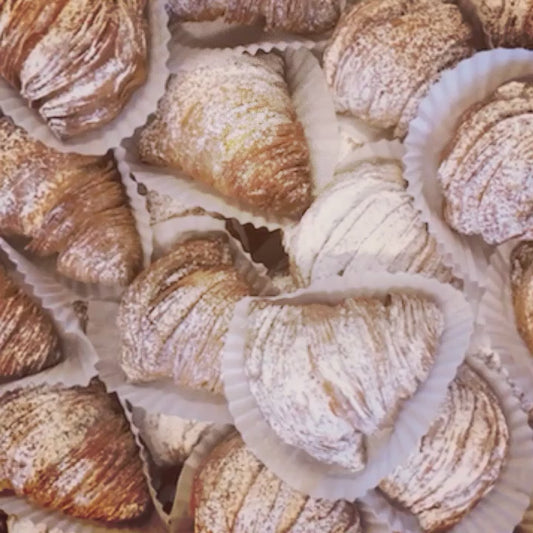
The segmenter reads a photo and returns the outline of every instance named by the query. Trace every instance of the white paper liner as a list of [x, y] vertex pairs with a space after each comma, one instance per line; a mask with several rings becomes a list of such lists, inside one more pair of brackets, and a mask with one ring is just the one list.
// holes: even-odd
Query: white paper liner
[[[477, 371], [489, 384], [498, 397], [509, 427], [510, 435], [510, 443], [509, 454], [500, 476], [493, 488], [454, 528], [450, 529], [450, 533], [496, 533], [511, 532], [520, 521], [529, 505], [533, 475], [533, 434], [527, 423], [527, 417], [503, 376], [493, 369], [488, 367], [482, 359], [474, 355], [468, 355], [467, 360], [469, 365]], [[417, 521], [412, 514], [402, 511], [389, 503], [384, 496], [377, 491], [367, 494], [365, 500], [378, 515], [400, 531], [408, 533], [422, 533]]]
[[222, 363], [222, 372], [228, 404], [236, 426], [245, 441], [259, 459], [280, 478], [296, 489], [318, 498], [341, 499], [352, 500], [362, 496], [406, 458], [414, 446], [427, 430], [445, 397], [448, 385], [453, 379], [465, 356], [473, 330], [473, 318], [469, 304], [461, 293], [452, 287], [419, 275], [378, 273], [366, 272], [353, 276], [339, 277], [322, 280], [292, 294], [270, 299], [282, 303], [305, 304], [316, 302], [335, 304], [349, 297], [383, 295], [393, 290], [426, 295], [435, 300], [444, 314], [445, 327], [439, 343], [434, 365], [427, 379], [410, 400], [406, 401], [398, 414], [394, 428], [389, 436], [384, 436], [380, 445], [370, 446], [367, 465], [362, 472], [355, 474], [322, 464], [304, 452], [283, 442], [266, 422], [250, 390], [244, 367], [244, 346], [246, 338], [247, 312], [252, 298], [246, 298], [237, 305], [227, 338]]
[[[309, 147], [311, 160], [311, 177], [317, 191], [332, 178], [338, 157], [340, 140], [334, 107], [324, 76], [317, 60], [308, 50], [297, 50], [289, 49], [284, 54], [286, 65], [286, 78], [298, 117], [303, 126]], [[196, 180], [189, 179], [184, 173], [170, 169], [151, 166], [140, 163], [136, 155], [136, 137], [123, 143], [128, 152], [128, 161], [136, 178], [149, 189], [161, 194], [177, 198], [186, 206], [203, 208], [209, 213], [216, 213], [228, 218], [234, 218], [243, 223], [251, 223], [258, 227], [265, 227], [271, 230], [294, 224], [294, 220], [259, 212], [233, 199], [220, 195], [213, 189]], [[237, 52], [225, 50], [192, 51], [181, 48], [179, 55], [175, 56], [169, 66], [172, 72], [190, 68], [200, 62], [217, 61]]]
[[11, 273], [19, 286], [33, 299], [40, 304], [53, 320], [57, 332], [60, 338], [63, 360], [56, 365], [37, 374], [0, 384], [0, 394], [18, 388], [42, 383], [71, 385], [87, 385], [92, 377], [96, 375], [94, 367], [97, 360], [97, 356], [93, 346], [81, 329], [78, 318], [74, 312], [72, 305], [76, 299], [74, 295], [56, 282], [48, 275], [42, 272], [25, 259], [0, 237], [0, 247], [15, 266], [16, 272]]
[[164, 93], [168, 74], [167, 63], [169, 56], [170, 33], [168, 29], [168, 16], [164, 7], [164, 0], [151, 0], [146, 4], [149, 11], [150, 32], [149, 41], [149, 63], [147, 82], [135, 92], [119, 115], [113, 121], [97, 130], [66, 141], [59, 140], [52, 132], [37, 112], [29, 108], [19, 93], [4, 80], [0, 78], [0, 109], [6, 115], [11, 117], [17, 125], [23, 127], [34, 137], [51, 147], [61, 151], [100, 155], [119, 145], [121, 140], [131, 135], [135, 129], [144, 123], [149, 115], [156, 110], [158, 101]]
[[483, 287], [491, 248], [478, 236], [464, 236], [454, 231], [445, 221], [443, 215], [443, 196], [437, 176], [441, 152], [453, 137], [459, 117], [474, 104], [485, 99], [504, 83], [518, 77], [533, 74], [533, 52], [520, 49], [497, 49], [480, 52], [458, 64], [456, 68], [444, 72], [439, 82], [434, 85], [419, 107], [417, 117], [411, 122], [408, 135], [405, 141], [407, 152], [404, 159], [406, 169], [405, 176], [409, 183], [409, 190], [423, 219], [436, 239], [443, 257], [458, 277], [471, 281]]

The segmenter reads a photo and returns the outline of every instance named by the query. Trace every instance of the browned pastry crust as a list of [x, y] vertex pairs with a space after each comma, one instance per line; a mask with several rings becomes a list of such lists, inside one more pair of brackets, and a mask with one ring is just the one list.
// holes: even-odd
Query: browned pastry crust
[[142, 267], [142, 250], [140, 240], [121, 180], [112, 155], [97, 157], [60, 153], [31, 138], [23, 129], [16, 127], [8, 118], [0, 118], [0, 234], [22, 236], [30, 238], [28, 249], [39, 256], [49, 256], [58, 252], [57, 268], [60, 273], [77, 281], [110, 285], [127, 285]]
[[93, 130], [113, 120], [120, 112], [135, 90], [145, 82], [147, 69], [147, 22], [145, 14], [146, 0], [24, 0], [3, 0], [0, 4], [0, 75], [16, 88], [31, 107], [35, 108], [58, 137], [65, 139]]
[[36, 303], [13, 282], [0, 265], [0, 380], [17, 378], [37, 373], [58, 363], [61, 357], [61, 351], [59, 345], [59, 340], [52, 321], [42, 308]]
[[79, 387], [67, 388], [46, 385], [11, 391], [0, 397], [0, 490], [6, 489], [26, 498], [42, 507], [62, 512], [73, 517], [115, 523], [130, 521], [143, 517], [152, 508], [136, 443], [120, 406], [115, 398], [106, 394], [102, 385], [95, 383], [86, 388]]
[[533, 241], [526, 241], [519, 244], [513, 251], [511, 257], [511, 282], [514, 310], [518, 330], [533, 356]]

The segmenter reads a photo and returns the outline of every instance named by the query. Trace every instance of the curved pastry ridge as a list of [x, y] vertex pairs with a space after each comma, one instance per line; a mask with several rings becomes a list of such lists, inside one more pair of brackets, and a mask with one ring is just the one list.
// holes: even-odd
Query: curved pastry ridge
[[519, 332], [529, 348], [533, 356], [533, 241], [525, 241], [516, 246], [511, 255], [511, 283], [513, 302], [517, 327]]

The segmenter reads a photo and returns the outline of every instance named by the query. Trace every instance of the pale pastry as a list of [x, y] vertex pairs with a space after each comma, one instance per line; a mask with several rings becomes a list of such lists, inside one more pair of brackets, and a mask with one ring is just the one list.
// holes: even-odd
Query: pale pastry
[[366, 466], [368, 441], [393, 427], [404, 402], [415, 394], [419, 386], [427, 377], [434, 363], [444, 324], [443, 314], [435, 303], [425, 296], [392, 293], [383, 298], [373, 297], [349, 298], [336, 305], [279, 303], [258, 299], [250, 303], [244, 351], [244, 368], [251, 392], [266, 422], [282, 441], [305, 452], [320, 462], [343, 467], [352, 472], [361, 471]]
[[473, 106], [463, 114], [457, 125], [455, 134], [442, 154], [438, 177], [444, 199], [444, 216], [449, 225], [459, 233], [467, 235], [480, 235], [488, 244], [497, 245], [513, 238], [533, 239], [533, 155], [530, 132], [533, 126], [533, 84], [525, 81], [513, 81], [503, 85], [485, 100]]
[[0, 218], [0, 234], [4, 236], [19, 236], [28, 238], [27, 250], [42, 257], [57, 254], [57, 270], [65, 276], [81, 282], [109, 285], [127, 285], [141, 269], [143, 256], [141, 242], [116, 163], [112, 155], [100, 156], [87, 156], [56, 151], [33, 139], [21, 128], [17, 127], [8, 118], [0, 118]]
[[0, 265], [0, 381], [22, 377], [37, 373], [58, 363], [62, 357], [59, 338], [52, 320], [42, 308], [11, 280], [7, 273]]
[[239, 436], [235, 434], [218, 444], [205, 459], [194, 480], [191, 507], [195, 520], [194, 533], [249, 533], [253, 531], [264, 533], [364, 533], [357, 505], [344, 501], [331, 501], [315, 499], [294, 490], [269, 471], [250, 451]]
[[235, 267], [229, 245], [223, 237], [192, 239], [179, 244], [166, 256], [158, 260], [138, 276], [126, 291], [120, 305], [118, 324], [121, 335], [121, 366], [130, 382], [140, 383], [169, 378], [178, 384], [188, 388], [222, 394], [223, 390], [220, 372], [220, 357], [235, 304], [244, 297], [251, 294], [251, 288]]
[[225, 22], [245, 25], [262, 24], [266, 30], [284, 30], [290, 32], [302, 34], [319, 34], [333, 28], [340, 15], [343, 2], [339, 0], [169, 0], [168, 5], [180, 21], [210, 21], [223, 17]]
[[144, 476], [138, 450], [127, 421], [117, 400], [106, 393], [102, 384], [94, 383], [86, 388], [78, 387], [68, 388], [44, 385], [10, 391], [0, 397], [0, 491], [7, 491], [28, 499], [36, 505], [78, 518], [113, 523], [127, 522], [144, 517], [151, 508], [151, 502]]
[[67, 139], [99, 128], [117, 117], [132, 95], [146, 81], [148, 64], [147, 53], [148, 28], [146, 12], [147, 0], [14, 0], [5, 0], [0, 3], [0, 75], [16, 88], [29, 106], [37, 111], [58, 138]]
[[324, 54], [324, 67], [328, 83], [332, 90], [337, 110], [354, 116], [373, 126], [390, 130], [395, 137], [401, 138], [406, 135], [409, 123], [416, 115], [419, 104], [443, 71], [454, 66], [474, 52], [472, 31], [463, 18], [457, 6], [438, 0], [361, 0], [339, 22]]
[[506, 459], [509, 443], [509, 430], [498, 399], [484, 379], [468, 366], [462, 365], [456, 378], [449, 387], [447, 399], [425, 437], [421, 440], [419, 448], [411, 454], [408, 460], [380, 483], [379, 488], [392, 502], [416, 516], [423, 531], [427, 533], [439, 533], [450, 530], [490, 492], [498, 479]]
[[513, 251], [511, 257], [511, 283], [513, 302], [516, 321], [518, 330], [533, 356], [533, 241], [526, 241], [519, 244]]
[[302, 218], [291, 237], [288, 249], [291, 263], [291, 271], [299, 284], [305, 286], [315, 281], [338, 275], [347, 275], [370, 269], [378, 269], [396, 272], [421, 273], [444, 282], [452, 281], [451, 270], [444, 266], [435, 241], [420, 218], [407, 191], [400, 161], [377, 159], [358, 163], [352, 170], [338, 175], [336, 180], [320, 194]]
[[218, 58], [210, 63], [200, 62], [172, 77], [156, 114], [143, 129], [138, 142], [139, 155], [145, 163], [182, 170], [189, 176], [213, 188], [221, 194], [262, 212], [291, 217], [297, 217], [307, 208], [311, 200], [310, 155], [302, 124], [298, 120], [284, 76], [284, 59], [274, 53], [262, 54], [256, 56], [234, 55]]

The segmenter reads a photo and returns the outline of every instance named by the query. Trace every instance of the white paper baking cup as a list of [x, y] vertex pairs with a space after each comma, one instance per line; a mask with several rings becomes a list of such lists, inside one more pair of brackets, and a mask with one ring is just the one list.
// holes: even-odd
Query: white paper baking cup
[[424, 221], [428, 223], [429, 229], [436, 239], [444, 259], [459, 277], [484, 287], [489, 255], [492, 249], [478, 236], [467, 236], [456, 233], [443, 218], [443, 196], [437, 176], [442, 151], [452, 138], [461, 115], [473, 105], [487, 98], [502, 84], [513, 79], [533, 74], [533, 52], [520, 49], [496, 49], [480, 52], [459, 63], [454, 69], [444, 72], [439, 82], [433, 85], [419, 107], [417, 116], [411, 123], [405, 143], [407, 152], [404, 159], [406, 171], [405, 176], [409, 183], [409, 190]]
[[461, 293], [452, 287], [419, 275], [378, 273], [366, 272], [353, 276], [331, 278], [314, 283], [310, 287], [291, 294], [269, 299], [274, 302], [297, 304], [321, 303], [334, 304], [350, 297], [380, 295], [395, 291], [426, 295], [436, 301], [444, 315], [445, 327], [439, 343], [434, 365], [425, 381], [412, 398], [405, 402], [398, 415], [393, 429], [389, 435], [383, 438], [382, 444], [371, 448], [365, 470], [356, 474], [323, 464], [302, 451], [283, 442], [266, 422], [250, 390], [244, 367], [244, 355], [248, 310], [252, 298], [246, 298], [237, 305], [227, 338], [222, 363], [222, 372], [228, 405], [236, 426], [247, 444], [258, 458], [281, 479], [298, 490], [317, 498], [342, 499], [352, 500], [362, 496], [408, 457], [412, 449], [427, 430], [446, 395], [448, 385], [453, 379], [465, 356], [473, 330], [473, 318], [469, 304]]
[[92, 377], [96, 375], [94, 367], [97, 360], [97, 356], [93, 346], [81, 329], [78, 318], [74, 312], [72, 305], [76, 298], [73, 294], [60, 285], [51, 277], [34, 266], [0, 238], [0, 248], [7, 256], [16, 269], [10, 272], [17, 284], [21, 288], [45, 310], [52, 319], [60, 339], [63, 358], [58, 364], [37, 374], [0, 384], [0, 394], [21, 387], [44, 383], [51, 384], [62, 384], [66, 386], [81, 385], [87, 385]]
[[[498, 397], [508, 425], [510, 434], [510, 444], [508, 456], [499, 478], [493, 488], [454, 528], [450, 529], [450, 533], [496, 533], [511, 532], [520, 521], [529, 505], [531, 492], [531, 481], [533, 477], [533, 434], [528, 425], [526, 413], [522, 410], [519, 402], [512, 392], [504, 376], [493, 368], [489, 368], [483, 358], [473, 354], [467, 357], [467, 363], [484, 378]], [[390, 504], [379, 491], [374, 491], [366, 496], [365, 500], [378, 515], [400, 531], [408, 533], [422, 533], [417, 521], [412, 514], [402, 511]]]
[[[332, 178], [338, 158], [340, 140], [334, 107], [324, 76], [317, 60], [308, 50], [299, 50], [289, 49], [284, 52], [287, 82], [298, 117], [303, 126], [310, 151], [311, 167], [311, 177], [317, 191]], [[189, 179], [183, 172], [141, 164], [137, 156], [135, 136], [124, 143], [128, 153], [128, 161], [136, 178], [149, 189], [161, 194], [177, 198], [185, 205], [191, 207], [200, 207], [209, 213], [215, 213], [228, 218], [234, 218], [243, 223], [251, 223], [258, 227], [266, 227], [272, 231], [294, 223], [294, 219], [280, 218], [251, 209], [237, 201], [220, 195], [213, 189], [196, 180]], [[173, 57], [170, 67], [171, 71], [177, 72], [207, 61], [218, 61], [237, 52], [231, 51], [211, 50], [193, 51], [181, 47], [179, 54]]]
[[0, 78], [0, 109], [6, 115], [11, 117], [17, 125], [23, 127], [34, 137], [51, 147], [61, 151], [100, 155], [119, 145], [121, 140], [131, 135], [135, 129], [144, 123], [149, 115], [156, 110], [158, 101], [164, 93], [168, 74], [167, 63], [169, 56], [170, 33], [168, 29], [168, 18], [164, 6], [164, 0], [150, 0], [147, 4], [150, 25], [148, 69], [148, 77], [146, 83], [135, 92], [117, 118], [99, 129], [66, 141], [59, 140], [48, 127], [46, 123], [35, 110], [30, 109], [19, 93], [4, 80]]

